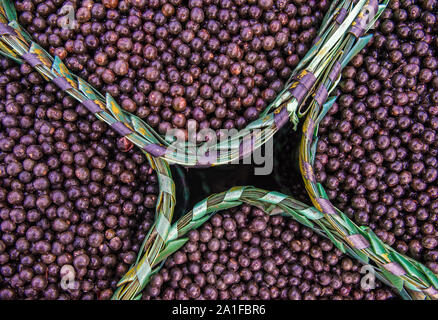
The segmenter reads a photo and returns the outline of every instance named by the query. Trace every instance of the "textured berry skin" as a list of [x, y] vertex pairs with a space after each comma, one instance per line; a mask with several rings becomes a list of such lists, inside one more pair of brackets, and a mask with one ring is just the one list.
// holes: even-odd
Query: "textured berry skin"
[[135, 260], [139, 247], [152, 223], [158, 190], [157, 178], [141, 152], [133, 150], [124, 153], [125, 147], [119, 136], [72, 99], [44, 80], [27, 65], [18, 66], [4, 59], [0, 59], [0, 146], [0, 299], [110, 299], [117, 283]]
[[192, 0], [188, 1], [175, 0], [105, 1], [80, 0], [75, 11], [78, 24], [71, 29], [61, 27], [60, 9], [67, 1], [55, 0], [43, 4], [38, 0], [24, 0], [16, 2], [19, 21], [40, 45], [63, 60], [71, 71], [77, 74], [101, 91], [109, 92], [125, 110], [137, 115], [163, 135], [170, 128], [188, 129], [189, 121], [194, 119], [198, 128], [227, 129], [240, 129], [259, 117], [260, 113], [278, 94], [294, 68], [310, 47], [330, 1], [283, 1], [257, 1], [249, 3], [241, 0], [207, 1]]
[[142, 299], [218, 299], [222, 300], [235, 299], [249, 300], [258, 299], [289, 299], [293, 300], [338, 299], [374, 299], [383, 300], [397, 298], [392, 291], [378, 281], [374, 290], [363, 291], [360, 286], [360, 271], [361, 265], [341, 253], [330, 241], [319, 236], [309, 229], [290, 219], [280, 216], [269, 216], [259, 209], [248, 205], [244, 205], [215, 215], [197, 230], [192, 231], [188, 234], [189, 242], [167, 260], [163, 268], [151, 278]]
[[436, 249], [438, 245], [437, 223], [438, 211], [438, 190], [437, 186], [438, 168], [438, 141], [437, 136], [438, 122], [437, 95], [438, 77], [436, 8], [436, 1], [392, 1], [377, 24], [373, 39], [369, 46], [353, 59], [343, 72], [343, 78], [339, 87], [339, 97], [334, 107], [323, 120], [319, 128], [319, 139], [315, 164], [316, 177], [324, 186], [329, 197], [337, 207], [355, 220], [358, 224], [370, 226], [381, 239], [398, 250], [424, 263], [434, 272], [438, 272]]

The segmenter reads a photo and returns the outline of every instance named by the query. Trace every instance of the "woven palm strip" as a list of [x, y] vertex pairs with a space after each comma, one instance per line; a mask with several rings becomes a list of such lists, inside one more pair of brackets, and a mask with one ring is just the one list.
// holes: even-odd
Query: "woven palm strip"
[[329, 200], [321, 184], [316, 181], [315, 175], [313, 169], [313, 157], [315, 152], [317, 127], [322, 108], [315, 105], [310, 111], [305, 121], [300, 149], [300, 168], [305, 184], [306, 189], [311, 199], [313, 204], [323, 215], [322, 219], [328, 222], [333, 229], [336, 230], [336, 234], [344, 240], [341, 242], [336, 241], [335, 243], [341, 251], [345, 252], [345, 243], [352, 247], [355, 253], [374, 263], [386, 278], [399, 290], [405, 288], [409, 290], [412, 297], [416, 299], [438, 299], [438, 279], [434, 273], [422, 264], [404, 255], [399, 253], [381, 241], [369, 227], [359, 227], [351, 222], [346, 215], [336, 208], [333, 205]]
[[[313, 207], [300, 202], [279, 192], [272, 192], [249, 186], [235, 187], [225, 192], [212, 195], [196, 204], [192, 210], [182, 217], [172, 225], [168, 234], [162, 251], [152, 260], [145, 255], [140, 257], [118, 284], [119, 287], [112, 299], [120, 300], [141, 299], [141, 292], [148, 283], [152, 275], [158, 272], [166, 258], [178, 250], [188, 241], [187, 233], [197, 228], [207, 221], [215, 213], [235, 207], [245, 203], [259, 208], [270, 215], [281, 215], [295, 220], [331, 240], [345, 252], [363, 264], [369, 264], [369, 259], [367, 255], [356, 250], [332, 225], [324, 216], [325, 215]], [[375, 273], [378, 278], [388, 285], [394, 287], [393, 282], [387, 280], [386, 274], [379, 269], [375, 269]], [[396, 287], [403, 299], [412, 299], [407, 291], [403, 288]], [[153, 242], [155, 238], [159, 236], [157, 232], [153, 230], [148, 237], [147, 242]], [[355, 226], [353, 222], [344, 216], [345, 221], [348, 225]], [[356, 234], [352, 231], [351, 236]]]
[[[0, 8], [0, 36], [2, 41], [0, 41], [0, 50], [7, 56], [20, 63], [27, 59], [29, 63], [35, 67], [43, 76], [47, 80], [52, 80], [60, 87], [79, 101], [86, 104], [95, 115], [99, 119], [106, 122], [116, 131], [125, 130], [121, 123], [125, 121], [125, 115], [117, 107], [109, 113], [103, 110], [105, 107], [99, 99], [100, 95], [80, 79], [69, 73], [60, 60], [56, 58], [53, 60], [44, 50], [34, 43], [30, 42], [30, 37], [20, 28], [16, 22], [16, 16], [14, 8], [11, 2], [2, 0]], [[153, 157], [143, 149], [144, 152], [151, 166], [156, 172], [158, 176], [159, 186], [160, 190], [157, 199], [155, 222], [151, 229], [151, 233], [158, 229], [160, 236], [156, 238], [155, 242], [147, 247], [142, 246], [140, 253], [146, 248], [151, 256], [155, 252], [160, 252], [163, 246], [164, 240], [169, 229], [174, 210], [175, 200], [175, 186], [172, 180], [170, 168], [166, 161], [160, 158]], [[8, 25], [4, 24], [9, 20], [12, 22]], [[115, 103], [111, 98], [109, 103]]]
[[[413, 299], [438, 299], [438, 279], [434, 273], [422, 264], [396, 251], [381, 241], [370, 228], [356, 225], [350, 221], [346, 215], [339, 210], [329, 201], [322, 185], [317, 182], [313, 169], [314, 159], [317, 143], [318, 125], [337, 98], [332, 96], [325, 102], [316, 98], [318, 94], [314, 93], [309, 107], [309, 111], [302, 128], [302, 137], [299, 152], [299, 163], [305, 186], [314, 206], [324, 214], [322, 218], [328, 223], [334, 232], [343, 241], [334, 241], [341, 251], [345, 251], [345, 244], [349, 245], [356, 254], [373, 263], [383, 276], [399, 290], [407, 289]], [[349, 53], [356, 51], [353, 46], [350, 40], [355, 36], [349, 33], [342, 42], [347, 49], [337, 54], [331, 62], [333, 70], [341, 69], [346, 66], [353, 56]], [[339, 80], [331, 77], [332, 71], [328, 71], [323, 77], [321, 84], [325, 93], [331, 93]], [[365, 46], [361, 45], [356, 49], [360, 50]]]
[[[17, 16], [13, 3], [9, 0], [0, 0], [0, 53], [20, 63], [27, 62], [33, 67], [48, 81], [52, 81], [59, 87], [80, 102], [99, 119], [105, 122], [125, 138], [152, 156], [161, 158], [172, 164], [178, 164], [191, 167], [205, 167], [233, 163], [250, 154], [269, 140], [286, 123], [290, 120], [296, 125], [307, 112], [306, 104], [312, 92], [317, 88], [333, 57], [338, 53], [341, 42], [348, 30], [358, 29], [352, 42], [361, 41], [363, 30], [356, 25], [360, 14], [367, 8], [375, 7], [377, 0], [360, 0], [356, 1], [348, 0], [333, 1], [319, 31], [317, 41], [304, 58], [291, 76], [284, 89], [266, 109], [257, 120], [230, 137], [213, 145], [208, 142], [200, 144], [190, 140], [179, 142], [171, 137], [164, 137], [155, 132], [149, 125], [136, 116], [122, 109], [108, 93], [104, 96], [85, 81], [72, 73], [68, 69], [57, 56], [53, 57], [34, 41], [17, 22]], [[324, 92], [320, 92], [319, 99], [326, 99]]]

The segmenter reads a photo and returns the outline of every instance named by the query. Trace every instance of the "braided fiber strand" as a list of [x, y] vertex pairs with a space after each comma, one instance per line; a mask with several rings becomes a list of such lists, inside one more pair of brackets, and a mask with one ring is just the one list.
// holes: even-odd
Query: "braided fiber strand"
[[[280, 214], [293, 219], [335, 242], [338, 247], [342, 246], [343, 250], [364, 264], [368, 264], [368, 257], [364, 254], [358, 253], [351, 244], [343, 238], [321, 212], [314, 208], [278, 192], [271, 192], [249, 186], [232, 188], [228, 191], [212, 195], [195, 205], [193, 209], [173, 224], [168, 232], [163, 249], [153, 260], [143, 257], [131, 269], [125, 277], [119, 284], [119, 288], [112, 299], [138, 299], [141, 295], [141, 289], [147, 285], [151, 276], [160, 269], [162, 263], [167, 257], [181, 248], [188, 240], [186, 233], [199, 227], [217, 212], [238, 206], [244, 203], [258, 207], [270, 215]], [[376, 268], [376, 276], [390, 286], [394, 286], [393, 282], [388, 281], [386, 275], [380, 270]], [[411, 298], [404, 288], [400, 288], [399, 292], [403, 298], [407, 299]], [[152, 241], [158, 236], [157, 232], [153, 231], [146, 241]], [[135, 282], [136, 291], [130, 291], [125, 288]], [[348, 224], [355, 225], [352, 221], [345, 217]], [[139, 272], [149, 272], [137, 278]]]
[[[139, 251], [137, 260], [135, 264], [142, 263], [143, 267], [135, 270], [131, 268], [118, 283], [118, 288], [114, 294], [113, 298], [126, 295], [131, 296], [136, 292], [140, 292], [143, 288], [140, 283], [146, 283], [152, 274], [148, 261], [153, 261], [166, 246], [165, 240], [170, 229], [171, 223], [173, 216], [175, 204], [175, 185], [171, 177], [170, 167], [164, 160], [157, 158], [151, 156], [145, 152], [146, 156], [151, 164], [153, 168], [157, 172], [160, 190], [157, 201], [155, 220]], [[141, 255], [144, 258], [140, 259]], [[152, 237], [149, 235], [155, 235]]]
[[[300, 117], [304, 116], [308, 109], [305, 105], [312, 92], [319, 87], [322, 75], [326, 73], [329, 63], [339, 50], [340, 40], [344, 38], [347, 30], [353, 28], [359, 14], [364, 7], [370, 6], [370, 1], [363, 0], [355, 1], [345, 0], [333, 1], [331, 8], [325, 17], [324, 22], [319, 32], [319, 39], [297, 67], [283, 90], [258, 119], [224, 141], [211, 145], [207, 142], [198, 144], [193, 141], [178, 142], [171, 138], [161, 136], [140, 118], [122, 109], [108, 93], [104, 96], [82, 79], [71, 73], [57, 56], [53, 57], [37, 44], [16, 21], [17, 16], [13, 4], [10, 0], [0, 0], [0, 53], [20, 63], [27, 62], [41, 74], [45, 80], [54, 82], [57, 86], [80, 102], [100, 120], [105, 122], [127, 140], [153, 156], [162, 158], [172, 164], [179, 164], [190, 167], [206, 167], [231, 163], [247, 156], [271, 139], [276, 132], [290, 119], [296, 127]], [[318, 96], [323, 100], [325, 96], [323, 93]], [[357, 39], [362, 34], [356, 31]]]
[[[359, 227], [349, 220], [347, 216], [332, 205], [327, 196], [321, 184], [317, 182], [313, 169], [313, 163], [317, 140], [318, 125], [337, 98], [332, 96], [325, 104], [320, 103], [314, 95], [314, 100], [310, 105], [310, 110], [304, 123], [299, 153], [300, 168], [306, 188], [314, 206], [323, 214], [323, 218], [342, 240], [338, 248], [343, 252], [346, 242], [356, 254], [361, 255], [372, 261], [387, 280], [400, 290], [406, 288], [414, 299], [438, 299], [438, 279], [434, 273], [420, 263], [399, 253], [381, 241], [372, 230], [366, 227]], [[342, 67], [346, 66], [353, 55], [345, 52], [338, 57], [337, 62]], [[329, 94], [336, 85], [328, 74], [323, 81]]]
[[376, 236], [372, 230], [366, 227], [359, 227], [352, 222], [347, 216], [332, 205], [327, 196], [321, 184], [317, 183], [312, 167], [314, 135], [310, 131], [317, 132], [317, 119], [320, 111], [319, 107], [316, 103], [309, 113], [305, 122], [300, 148], [300, 168], [305, 184], [306, 189], [311, 199], [313, 204], [323, 215], [322, 219], [333, 229], [342, 242], [338, 242], [338, 248], [345, 253], [345, 244], [348, 244], [356, 254], [363, 256], [372, 261], [387, 279], [399, 290], [405, 288], [411, 291], [411, 295], [416, 299], [438, 299], [438, 279], [434, 273], [420, 263], [399, 253], [384, 243]]
[[[103, 111], [104, 106], [98, 98], [98, 94], [89, 86], [80, 79], [69, 73], [67, 69], [56, 56], [54, 60], [40, 47], [34, 43], [30, 43], [30, 38], [25, 31], [21, 29], [15, 21], [16, 17], [12, 3], [8, 1], [2, 1], [0, 8], [0, 16], [2, 40], [0, 43], [0, 50], [7, 56], [18, 62], [24, 62], [20, 59], [23, 59], [34, 66], [37, 71], [41, 73], [46, 80], [51, 80], [60, 87], [85, 105], [95, 114], [97, 118], [107, 123], [115, 130], [119, 132], [125, 132], [133, 124], [126, 126], [121, 122], [127, 119], [123, 113], [115, 111], [111, 114]], [[174, 211], [175, 199], [175, 187], [171, 177], [171, 173], [170, 168], [166, 161], [160, 158], [154, 158], [144, 150], [142, 150], [151, 166], [157, 173], [160, 190], [158, 195], [155, 218], [156, 222], [151, 229], [159, 229], [161, 236], [152, 243], [142, 246], [140, 253], [145, 250], [152, 255], [162, 249], [163, 240], [168, 232]], [[115, 103], [109, 96], [109, 104]], [[4, 25], [9, 20], [13, 21], [8, 25]], [[14, 50], [10, 49], [14, 45]]]

